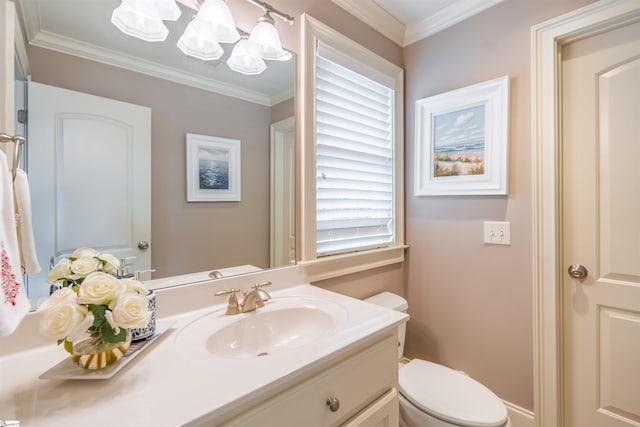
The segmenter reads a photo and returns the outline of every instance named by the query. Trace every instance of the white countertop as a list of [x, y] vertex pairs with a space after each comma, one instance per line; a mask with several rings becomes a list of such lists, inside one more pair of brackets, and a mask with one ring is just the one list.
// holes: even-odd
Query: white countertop
[[87, 427], [116, 426], [178, 426], [187, 425], [198, 420], [222, 418], [250, 400], [268, 394], [290, 380], [310, 372], [328, 359], [345, 353], [368, 337], [396, 326], [407, 319], [407, 315], [308, 285], [301, 285], [271, 292], [274, 301], [283, 296], [297, 296], [327, 299], [337, 302], [345, 308], [346, 315], [338, 329], [306, 346], [292, 350], [249, 359], [219, 358], [211, 355], [179, 349], [176, 343], [181, 328], [198, 318], [219, 309], [221, 317], [226, 303], [172, 317], [175, 323], [169, 330], [113, 378], [106, 380], [45, 380], [37, 378], [44, 372], [69, 356], [64, 350], [54, 344], [8, 355], [0, 358], [0, 418], [21, 420], [21, 427], [44, 426]]

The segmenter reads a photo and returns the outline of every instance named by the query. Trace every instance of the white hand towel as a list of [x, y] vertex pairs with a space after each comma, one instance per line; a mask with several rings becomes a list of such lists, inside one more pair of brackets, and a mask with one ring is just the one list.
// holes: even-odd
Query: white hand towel
[[26, 173], [22, 169], [17, 169], [14, 181], [14, 194], [16, 201], [17, 214], [19, 215], [18, 228], [18, 239], [21, 252], [22, 267], [25, 274], [32, 275], [40, 273], [41, 269], [37, 259], [32, 225], [31, 204], [30, 194], [28, 180]]
[[13, 186], [12, 178], [4, 152], [0, 151], [0, 281], [0, 336], [6, 336], [12, 333], [29, 310], [30, 306], [23, 283], [20, 262], [20, 251], [18, 243], [14, 205]]

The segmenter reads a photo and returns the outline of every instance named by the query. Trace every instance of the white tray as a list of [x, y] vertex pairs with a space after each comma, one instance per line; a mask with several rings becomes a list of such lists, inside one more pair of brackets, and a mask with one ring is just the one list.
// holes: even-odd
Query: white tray
[[51, 368], [39, 376], [40, 379], [66, 379], [85, 380], [108, 379], [112, 377], [126, 366], [139, 355], [153, 342], [171, 327], [175, 321], [168, 319], [156, 321], [156, 331], [154, 335], [148, 339], [132, 343], [122, 359], [111, 365], [101, 369], [95, 370], [84, 369], [72, 361], [71, 358], [67, 358]]

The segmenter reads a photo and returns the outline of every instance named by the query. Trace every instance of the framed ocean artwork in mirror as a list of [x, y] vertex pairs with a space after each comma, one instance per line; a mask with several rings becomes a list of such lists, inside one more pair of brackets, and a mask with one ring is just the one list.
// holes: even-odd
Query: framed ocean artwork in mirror
[[241, 200], [241, 140], [187, 133], [186, 138], [186, 154], [187, 202], [228, 202]]

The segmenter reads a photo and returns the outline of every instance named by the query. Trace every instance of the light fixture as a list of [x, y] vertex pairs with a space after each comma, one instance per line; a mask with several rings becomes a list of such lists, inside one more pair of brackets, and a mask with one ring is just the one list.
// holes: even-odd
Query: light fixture
[[247, 75], [256, 75], [261, 73], [266, 69], [266, 65], [260, 54], [259, 48], [248, 39], [242, 38], [234, 47], [230, 57], [227, 61], [228, 66], [234, 71]]
[[[273, 60], [284, 61], [292, 58], [292, 54], [282, 48], [280, 38], [274, 24], [273, 16], [277, 16], [290, 24], [293, 23], [294, 18], [275, 9], [270, 5], [259, 0], [245, 0], [265, 10], [265, 14], [258, 19], [258, 23], [249, 35], [243, 32], [245, 36], [241, 38], [228, 6], [224, 0], [191, 0], [198, 9], [196, 16], [187, 26], [177, 44], [178, 48], [185, 54], [206, 61], [221, 59], [225, 49], [220, 44], [236, 43], [227, 63], [232, 70], [249, 75], [261, 74], [266, 68], [265, 60]], [[125, 34], [150, 42], [163, 41], [167, 38], [168, 30], [162, 21], [177, 20], [180, 15], [180, 10], [175, 0], [122, 0], [122, 4], [114, 10], [111, 22]]]
[[279, 36], [279, 35], [274, 25], [274, 21], [270, 13], [267, 11], [263, 16], [258, 19], [258, 23], [253, 29], [249, 37], [249, 42], [253, 44], [258, 48], [263, 59], [272, 60], [279, 60], [286, 55], [286, 51], [283, 50]]
[[181, 16], [181, 11], [174, 0], [123, 0], [121, 5], [115, 9], [112, 15], [111, 22], [124, 33], [150, 42], [164, 41], [168, 34], [168, 28], [164, 25], [163, 20], [176, 20]]
[[185, 54], [205, 61], [218, 59], [223, 55], [224, 51], [218, 42], [214, 39], [208, 39], [200, 35], [197, 30], [193, 26], [194, 22], [192, 21], [187, 27], [184, 33], [179, 40], [177, 44], [178, 48]]

